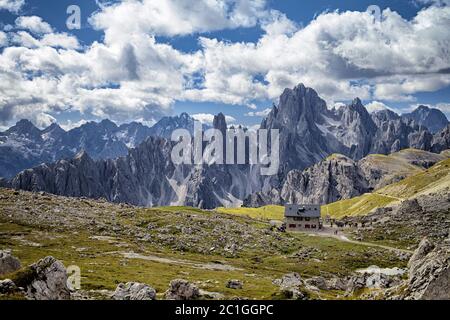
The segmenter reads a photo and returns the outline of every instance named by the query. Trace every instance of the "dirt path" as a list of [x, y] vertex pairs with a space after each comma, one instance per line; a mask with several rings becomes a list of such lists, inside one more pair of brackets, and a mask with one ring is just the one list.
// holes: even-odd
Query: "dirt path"
[[385, 245], [367, 242], [353, 240], [348, 238], [344, 233], [343, 235], [341, 230], [339, 230], [340, 234], [336, 235], [334, 233], [335, 229], [327, 228], [325, 228], [322, 232], [311, 234], [312, 235], [316, 235], [324, 237], [330, 237], [341, 241], [350, 242], [348, 243], [363, 245], [369, 247], [376, 247], [381, 248], [392, 251], [405, 253], [410, 254], [414, 253], [413, 252], [413, 251], [405, 249], [398, 248]]
[[384, 194], [376, 192], [371, 193], [374, 194], [385, 197], [391, 198], [397, 201], [401, 201], [400, 202], [405, 200], [407, 199], [397, 197]]
[[202, 263], [194, 262], [187, 260], [176, 259], [170, 258], [160, 257], [152, 255], [142, 255], [137, 253], [131, 252], [118, 252], [126, 258], [131, 259], [138, 259], [150, 261], [167, 264], [183, 265], [197, 269], [202, 269], [218, 271], [240, 271], [244, 269], [239, 268], [226, 264], [207, 262], [209, 263]]

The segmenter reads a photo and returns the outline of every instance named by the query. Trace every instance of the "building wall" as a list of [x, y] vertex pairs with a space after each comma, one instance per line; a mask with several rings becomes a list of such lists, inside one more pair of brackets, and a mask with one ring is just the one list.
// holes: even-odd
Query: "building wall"
[[285, 218], [286, 226], [286, 230], [289, 231], [318, 231], [320, 227], [320, 218], [304, 218], [302, 219], [298, 217], [287, 217]]

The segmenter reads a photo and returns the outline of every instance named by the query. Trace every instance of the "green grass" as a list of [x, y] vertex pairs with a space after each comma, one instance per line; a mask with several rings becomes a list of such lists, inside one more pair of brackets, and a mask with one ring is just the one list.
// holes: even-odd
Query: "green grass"
[[421, 171], [396, 183], [391, 184], [372, 193], [366, 194], [350, 199], [338, 201], [334, 203], [329, 204], [322, 207], [322, 215], [328, 214], [333, 217], [340, 218], [347, 216], [365, 215], [377, 208], [384, 207], [395, 202], [398, 202], [403, 199], [408, 199], [417, 196], [418, 194], [434, 192], [440, 190], [450, 187], [450, 159], [439, 162], [429, 169]]
[[351, 199], [343, 200], [327, 205], [322, 206], [322, 215], [329, 215], [335, 218], [342, 218], [345, 216], [352, 216], [363, 215], [368, 213], [376, 208], [383, 207], [395, 201], [395, 199], [377, 194], [364, 194], [364, 195], [357, 197]]
[[[62, 261], [65, 266], [76, 265], [81, 268], [82, 290], [114, 290], [119, 282], [135, 281], [147, 283], [156, 289], [160, 299], [163, 295], [172, 279], [183, 278], [195, 283], [204, 290], [221, 293], [227, 298], [238, 296], [254, 299], [272, 299], [279, 298], [279, 289], [271, 281], [289, 272], [297, 272], [306, 278], [318, 275], [333, 275], [345, 276], [357, 269], [374, 264], [384, 267], [403, 266], [403, 262], [390, 255], [386, 255], [384, 250], [339, 241], [331, 238], [315, 237], [302, 234], [280, 234], [281, 238], [287, 237], [292, 238], [288, 246], [280, 247], [278, 255], [258, 250], [244, 252], [236, 257], [226, 257], [209, 253], [204, 254], [178, 251], [168, 246], [162, 246], [144, 242], [125, 236], [118, 236], [116, 240], [110, 241], [93, 239], [87, 230], [69, 231], [11, 223], [0, 216], [0, 249], [9, 248], [21, 261], [24, 268], [20, 273], [26, 271], [26, 266], [50, 255]], [[124, 251], [192, 262], [198, 264], [216, 262], [229, 265], [239, 269], [232, 271], [201, 269], [194, 266], [126, 258], [119, 253]], [[140, 209], [136, 220], [127, 223], [141, 223], [143, 218], [151, 220], [155, 223], [166, 223], [171, 217], [176, 220], [179, 215], [168, 209]], [[244, 282], [244, 290], [234, 290], [226, 288], [226, 284], [229, 279], [238, 279]], [[304, 249], [312, 250], [312, 254], [307, 258], [297, 258], [295, 253]], [[328, 299], [336, 299], [341, 292], [324, 292]], [[235, 219], [257, 224], [262, 223], [237, 215]], [[29, 246], [29, 243], [39, 243], [38, 247]], [[20, 275], [9, 275], [12, 279]], [[259, 241], [259, 239], [249, 239], [249, 241]], [[312, 298], [319, 296], [312, 294]]]
[[390, 185], [378, 190], [378, 193], [382, 194], [391, 195], [402, 198], [409, 198], [421, 193], [431, 192], [434, 190], [438, 190], [450, 186], [450, 159], [447, 159], [438, 163], [429, 169], [407, 178], [397, 183]]
[[257, 208], [247, 208], [243, 207], [239, 208], [220, 208], [216, 209], [217, 212], [227, 214], [242, 216], [246, 216], [254, 219], [265, 220], [284, 220], [284, 207], [275, 205], [270, 205]]

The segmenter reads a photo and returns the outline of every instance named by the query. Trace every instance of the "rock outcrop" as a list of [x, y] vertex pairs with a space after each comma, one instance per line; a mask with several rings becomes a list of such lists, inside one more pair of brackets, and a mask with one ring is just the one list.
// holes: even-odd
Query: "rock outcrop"
[[423, 239], [408, 263], [409, 271], [409, 277], [406, 298], [417, 300], [450, 300], [450, 248], [440, 246], [436, 246], [427, 239]]
[[11, 255], [12, 254], [8, 251], [0, 251], [0, 275], [3, 275], [11, 273], [20, 269], [21, 268], [21, 264], [19, 260], [15, 257]]
[[8, 279], [4, 279], [6, 280], [0, 280], [0, 295], [6, 295], [13, 294], [19, 291], [19, 289], [12, 280]]
[[402, 118], [415, 121], [415, 122], [428, 128], [432, 134], [440, 131], [447, 126], [449, 122], [444, 113], [438, 109], [428, 107], [423, 105], [421, 105], [412, 112], [407, 114], [403, 114]]
[[285, 275], [281, 278], [273, 281], [274, 284], [280, 287], [281, 292], [285, 298], [297, 300], [302, 300], [307, 299], [308, 295], [305, 289], [306, 285], [304, 281], [298, 273], [290, 273]]
[[111, 299], [118, 300], [156, 300], [156, 290], [151, 287], [147, 285], [142, 283], [133, 282], [129, 282], [125, 284], [119, 284], [114, 293]]
[[165, 292], [165, 298], [168, 300], [193, 300], [199, 298], [200, 294], [199, 288], [186, 280], [180, 279], [176, 279], [171, 281], [169, 289]]
[[243, 284], [242, 281], [234, 279], [228, 281], [226, 287], [232, 289], [241, 289], [243, 288]]
[[435, 134], [433, 139], [432, 146], [432, 151], [435, 152], [441, 152], [445, 150], [450, 149], [450, 125], [449, 125], [439, 132]]
[[[164, 138], [151, 137], [135, 148], [128, 151], [128, 155], [112, 160], [119, 154], [126, 154], [122, 146], [136, 145], [139, 139], [129, 140], [124, 137], [145, 135], [136, 133], [138, 129], [116, 128], [115, 124], [106, 120], [98, 124], [91, 123], [72, 132], [75, 141], [83, 141], [83, 149], [64, 141], [63, 146], [69, 146], [70, 150], [86, 150], [70, 160], [62, 160], [23, 171], [6, 183], [0, 181], [1, 185], [32, 191], [44, 191], [60, 195], [80, 197], [105, 198], [109, 201], [145, 206], [184, 205], [210, 209], [221, 206], [229, 207], [242, 205], [243, 201], [250, 206], [287, 201], [313, 201], [328, 202], [357, 195], [372, 188], [351, 161], [356, 161], [370, 153], [388, 154], [409, 147], [425, 150], [440, 148], [446, 143], [439, 133], [436, 142], [428, 129], [414, 121], [388, 112], [381, 112], [370, 115], [359, 99], [355, 99], [351, 104], [335, 109], [328, 109], [324, 100], [312, 89], [301, 84], [292, 89], [285, 89], [278, 104], [261, 123], [261, 129], [275, 129], [280, 131], [279, 173], [269, 177], [260, 175], [260, 165], [173, 165], [170, 152], [175, 144]], [[59, 141], [64, 134], [54, 127], [44, 134], [24, 123], [17, 128], [26, 139], [37, 136], [46, 141]], [[186, 113], [172, 121], [166, 119], [154, 130], [166, 138], [171, 130], [183, 125], [190, 131], [193, 123]], [[349, 159], [336, 164], [332, 161], [310, 169], [308, 173], [303, 171], [335, 153], [341, 154]], [[219, 114], [213, 119], [214, 128], [224, 133], [227, 128], [224, 114]], [[116, 138], [109, 138], [112, 131]], [[302, 188], [302, 192], [297, 191], [297, 187]], [[62, 159], [58, 156], [51, 160]], [[9, 144], [2, 143], [2, 148]]]
[[320, 203], [324, 204], [355, 197], [401, 180], [421, 170], [425, 169], [448, 157], [443, 154], [439, 154], [413, 149], [408, 149], [387, 156], [381, 155], [370, 155], [356, 162], [348, 157], [338, 154], [331, 155], [324, 160], [302, 171], [298, 170], [290, 170], [280, 190], [275, 187], [268, 192], [259, 192], [251, 195], [244, 200], [244, 207], [258, 207], [270, 204], [300, 203]]
[[70, 292], [67, 285], [67, 273], [63, 264], [59, 261], [52, 257], [46, 257], [33, 264], [18, 271], [13, 275], [11, 280], [19, 287], [25, 288], [25, 293], [27, 298], [33, 300], [70, 300]]

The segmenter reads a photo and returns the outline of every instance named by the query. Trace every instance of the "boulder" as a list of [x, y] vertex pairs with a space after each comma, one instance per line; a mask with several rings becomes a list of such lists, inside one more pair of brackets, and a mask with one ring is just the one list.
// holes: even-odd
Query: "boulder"
[[180, 279], [176, 279], [171, 281], [169, 289], [165, 292], [165, 298], [169, 300], [190, 300], [197, 299], [200, 295], [199, 288], [193, 284], [186, 280]]
[[293, 287], [304, 286], [304, 282], [301, 278], [301, 276], [297, 273], [291, 273], [284, 275], [281, 279], [277, 279], [273, 281], [274, 284], [279, 286], [282, 287]]
[[229, 280], [226, 286], [227, 288], [234, 289], [241, 289], [243, 288], [243, 284], [242, 281], [238, 280]]
[[420, 243], [418, 247], [415, 251], [408, 262], [409, 274], [410, 278], [414, 273], [416, 268], [421, 264], [423, 259], [435, 248], [435, 246], [428, 238], [424, 238]]
[[347, 287], [346, 285], [346, 281], [343, 280], [343, 279], [336, 277], [333, 278], [328, 280], [327, 281], [327, 286], [329, 290], [338, 290], [345, 291]]
[[142, 283], [133, 282], [129, 282], [125, 284], [119, 284], [114, 293], [112, 297], [115, 300], [156, 300], [156, 290], [151, 287], [147, 285]]
[[284, 275], [281, 279], [277, 279], [273, 281], [274, 284], [279, 286], [281, 291], [284, 296], [288, 299], [302, 300], [307, 298], [307, 294], [304, 289], [305, 289], [305, 282], [303, 281], [298, 273], [291, 273]]
[[52, 257], [47, 257], [31, 265], [18, 271], [12, 275], [12, 279], [17, 286], [25, 289], [27, 298], [34, 300], [70, 300], [70, 292], [67, 283], [67, 273], [63, 264], [59, 261]]
[[9, 279], [4, 279], [6, 280], [0, 280], [0, 294], [10, 294], [19, 291], [18, 287], [17, 287], [13, 281]]
[[21, 268], [21, 264], [19, 260], [16, 257], [12, 256], [10, 252], [5, 250], [6, 251], [0, 251], [0, 275], [3, 275], [11, 273], [16, 271], [20, 269]]
[[447, 247], [437, 247], [428, 240], [424, 238], [415, 252], [409, 262], [409, 274], [407, 294], [406, 299], [421, 300], [450, 300], [450, 249]]
[[357, 274], [351, 277], [350, 278], [347, 284], [347, 295], [352, 295], [359, 290], [367, 288], [374, 289], [385, 289], [393, 287], [402, 283], [398, 276], [394, 276], [388, 275], [381, 273], [371, 273], [367, 272], [365, 273]]
[[321, 290], [329, 290], [329, 288], [326, 279], [322, 277], [318, 276], [316, 277], [315, 277], [305, 280], [305, 283], [310, 286], [317, 288]]

